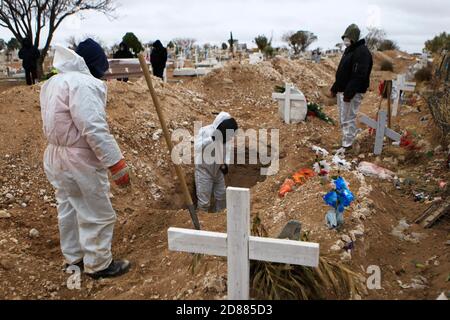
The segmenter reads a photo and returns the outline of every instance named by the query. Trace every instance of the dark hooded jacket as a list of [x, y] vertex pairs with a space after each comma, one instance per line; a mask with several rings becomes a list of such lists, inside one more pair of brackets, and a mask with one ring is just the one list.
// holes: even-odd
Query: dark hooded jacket
[[104, 76], [105, 72], [109, 69], [109, 63], [104, 51], [98, 43], [90, 38], [79, 44], [75, 52], [82, 57], [85, 61], [91, 73], [95, 78], [100, 79]]
[[19, 58], [23, 60], [23, 68], [27, 70], [36, 69], [37, 67], [37, 60], [38, 60], [40, 56], [40, 51], [30, 42], [32, 41], [26, 41], [23, 46], [19, 52]]
[[163, 71], [166, 66], [168, 54], [167, 55], [167, 50], [158, 39], [153, 45], [153, 49], [151, 53], [151, 60], [152, 68], [155, 70], [159, 71]]
[[125, 42], [123, 42], [120, 44], [120, 48], [113, 56], [114, 59], [129, 59], [134, 58], [134, 57], [128, 46]]
[[347, 48], [343, 56], [337, 71], [336, 77], [336, 81], [332, 87], [331, 91], [336, 94], [340, 92], [344, 92], [344, 97], [349, 100], [353, 99], [357, 93], [366, 93], [370, 85], [370, 78], [373, 66], [373, 59], [371, 53], [367, 47], [364, 38]]

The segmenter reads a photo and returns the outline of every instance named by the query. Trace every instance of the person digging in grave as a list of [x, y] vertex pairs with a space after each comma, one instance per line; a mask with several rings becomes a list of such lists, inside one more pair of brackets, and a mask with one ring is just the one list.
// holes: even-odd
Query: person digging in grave
[[162, 45], [161, 41], [158, 40], [153, 43], [153, 48], [151, 54], [151, 63], [154, 75], [162, 79], [164, 78], [164, 70], [165, 70], [168, 57], [167, 49]]
[[110, 133], [105, 113], [107, 90], [105, 83], [100, 80], [109, 67], [107, 58], [100, 45], [90, 38], [78, 45], [76, 52], [60, 46], [56, 47], [54, 66], [59, 72], [45, 83], [42, 88], [40, 97], [44, 131], [48, 144], [44, 157], [44, 166], [47, 177], [56, 190], [61, 249], [68, 266], [77, 266], [94, 279], [120, 276], [128, 272], [130, 267], [130, 262], [125, 260], [113, 260], [111, 248], [116, 215], [110, 200], [110, 185], [108, 179], [108, 168], [115, 183], [120, 187], [126, 188], [130, 186], [129, 170], [116, 140]]
[[364, 95], [367, 91], [370, 85], [370, 78], [373, 66], [373, 58], [366, 44], [365, 39], [360, 39], [361, 32], [357, 25], [351, 24], [347, 29], [342, 37], [346, 48], [336, 74], [336, 81], [331, 89], [331, 95], [337, 98], [339, 113], [340, 123], [342, 131], [342, 148], [338, 152], [344, 153], [352, 149], [354, 145], [358, 131], [357, 126], [357, 116]]
[[228, 174], [231, 154], [228, 147], [233, 139], [238, 129], [238, 125], [235, 119], [229, 114], [225, 112], [221, 112], [217, 117], [212, 125], [201, 128], [195, 140], [195, 180], [198, 202], [197, 206], [199, 210], [206, 212], [210, 211], [212, 194], [214, 195], [215, 205], [212, 212], [220, 212], [226, 208], [226, 193], [225, 176]]

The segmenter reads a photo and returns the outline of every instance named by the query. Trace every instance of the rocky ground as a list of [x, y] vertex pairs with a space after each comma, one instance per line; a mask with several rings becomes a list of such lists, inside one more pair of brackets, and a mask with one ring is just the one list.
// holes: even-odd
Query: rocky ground
[[[410, 131], [419, 146], [415, 152], [387, 144], [382, 157], [372, 155], [374, 137], [366, 130], [359, 136], [360, 152], [346, 159], [352, 165], [351, 169], [341, 171], [358, 199], [346, 213], [346, 227], [338, 232], [326, 229], [324, 217], [328, 210], [321, 197], [329, 190], [316, 176], [281, 200], [277, 193], [283, 181], [301, 168], [312, 168], [315, 157], [312, 147], [319, 146], [333, 152], [339, 141], [339, 129], [313, 117], [303, 124], [287, 125], [280, 120], [276, 103], [271, 98], [274, 87], [288, 81], [303, 91], [309, 100], [324, 104], [326, 113], [337, 120], [337, 111], [333, 101], [325, 95], [332, 82], [338, 61], [332, 58], [319, 64], [305, 61], [291, 61], [278, 57], [255, 66], [233, 62], [203, 78], [185, 79], [181, 82], [156, 85], [171, 130], [183, 128], [193, 133], [194, 121], [211, 122], [219, 111], [229, 111], [244, 129], [280, 129], [281, 151], [280, 173], [266, 179], [259, 175], [260, 166], [234, 166], [227, 180], [228, 185], [252, 188], [252, 216], [258, 215], [271, 236], [276, 236], [290, 219], [300, 220], [312, 241], [321, 243], [321, 254], [342, 262], [365, 277], [368, 266], [380, 266], [382, 273], [382, 289], [369, 291], [362, 299], [436, 299], [441, 293], [450, 289], [449, 220], [444, 220], [431, 229], [424, 229], [411, 222], [434, 202], [448, 194], [449, 173], [446, 163], [448, 147], [441, 138], [424, 103], [420, 98], [408, 102], [394, 122], [394, 129], [399, 132]], [[60, 253], [56, 206], [53, 190], [46, 179], [41, 165], [45, 142], [42, 132], [39, 104], [40, 85], [29, 87], [19, 86], [0, 91], [0, 299], [226, 299], [226, 261], [220, 258], [204, 257], [193, 273], [189, 266], [194, 262], [191, 255], [169, 252], [167, 246], [167, 230], [170, 226], [192, 228], [189, 216], [183, 208], [183, 201], [154, 109], [143, 80], [129, 83], [109, 81], [108, 115], [111, 128], [133, 170], [133, 187], [125, 192], [112, 187], [112, 198], [118, 217], [113, 248], [116, 257], [127, 258], [133, 262], [132, 272], [120, 279], [95, 281], [82, 277], [82, 290], [68, 290], [67, 285], [68, 275], [62, 272], [63, 259]], [[376, 90], [378, 80], [397, 77], [395, 73], [381, 72], [376, 64], [372, 89], [365, 97], [361, 111], [373, 117], [377, 114], [379, 99]], [[394, 172], [398, 179], [388, 180], [364, 176], [356, 170], [361, 161], [375, 163]], [[226, 228], [226, 213], [215, 215], [202, 214], [200, 218], [204, 230], [225, 232]], [[396, 66], [395, 72], [401, 72], [413, 61], [405, 53], [389, 52]], [[193, 167], [185, 166], [189, 186], [194, 194]]]

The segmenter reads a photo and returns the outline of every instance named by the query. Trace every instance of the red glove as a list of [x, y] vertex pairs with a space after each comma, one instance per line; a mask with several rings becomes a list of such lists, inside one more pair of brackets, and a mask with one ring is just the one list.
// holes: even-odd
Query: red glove
[[113, 180], [118, 187], [123, 188], [130, 186], [129, 168], [126, 163], [123, 159], [118, 163], [110, 168], [111, 175]]

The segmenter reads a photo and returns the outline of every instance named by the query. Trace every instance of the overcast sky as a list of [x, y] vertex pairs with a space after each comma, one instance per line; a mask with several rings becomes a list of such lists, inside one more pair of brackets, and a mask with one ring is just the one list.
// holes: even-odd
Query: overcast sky
[[[411, 52], [420, 52], [426, 40], [443, 31], [450, 32], [450, 0], [289, 0], [157, 0], [116, 0], [118, 5], [116, 13], [117, 18], [113, 20], [94, 12], [84, 13], [81, 20], [79, 16], [69, 17], [56, 33], [54, 43], [64, 43], [69, 36], [85, 37], [87, 35], [94, 35], [110, 45], [117, 43], [126, 32], [134, 32], [143, 42], [160, 39], [165, 43], [176, 37], [193, 37], [200, 43], [210, 43], [219, 44], [229, 39], [229, 32], [232, 30], [235, 38], [252, 46], [253, 38], [260, 34], [273, 35], [275, 45], [282, 45], [281, 38], [284, 33], [291, 30], [308, 30], [314, 32], [320, 39], [310, 47], [332, 48], [337, 43], [347, 26], [352, 23], [357, 23], [366, 35], [368, 26], [381, 27], [388, 33], [388, 37], [398, 43], [402, 49]], [[6, 29], [0, 29], [0, 38], [8, 38], [12, 36]]]

